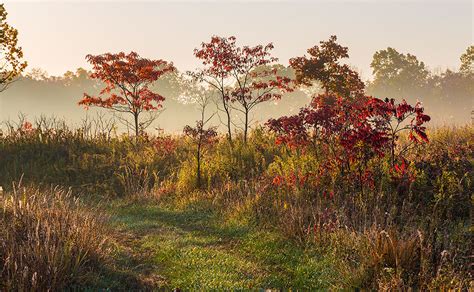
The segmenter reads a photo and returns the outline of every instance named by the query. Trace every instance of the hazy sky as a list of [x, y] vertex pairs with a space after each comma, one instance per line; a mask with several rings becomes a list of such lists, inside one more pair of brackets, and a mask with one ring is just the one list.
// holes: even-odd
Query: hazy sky
[[239, 43], [253, 45], [261, 43], [273, 42], [275, 46], [274, 54], [286, 66], [290, 57], [302, 55], [310, 47], [334, 34], [338, 36], [340, 43], [349, 47], [350, 63], [360, 69], [365, 80], [371, 76], [370, 64], [374, 51], [391, 46], [402, 52], [409, 52], [417, 56], [431, 68], [455, 68], [459, 66], [459, 57], [467, 47], [473, 43], [473, 1], [355, 1], [198, 1], [149, 1], [145, 2], [125, 1], [118, 2], [106, 1], [99, 2], [89, 1], [76, 2], [70, 1], [42, 2], [6, 1], [9, 23], [18, 29], [20, 41], [30, 68], [40, 67], [55, 76], [78, 67], [89, 68], [84, 58], [86, 54], [135, 50], [144, 57], [172, 60], [181, 71], [195, 68], [198, 64], [192, 54], [195, 47], [215, 34], [222, 36], [235, 35]]

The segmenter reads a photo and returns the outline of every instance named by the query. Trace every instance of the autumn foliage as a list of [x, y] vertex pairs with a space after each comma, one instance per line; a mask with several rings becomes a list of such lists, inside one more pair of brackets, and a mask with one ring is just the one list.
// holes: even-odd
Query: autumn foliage
[[4, 4], [0, 4], [0, 92], [4, 91], [25, 69], [27, 65], [27, 62], [23, 60], [23, 53], [22, 49], [18, 44], [18, 31], [7, 23], [7, 14]]
[[385, 151], [393, 149], [401, 131], [409, 131], [409, 139], [415, 143], [428, 142], [428, 138], [425, 131], [424, 123], [430, 120], [420, 103], [412, 106], [403, 101], [396, 105], [393, 99], [382, 100], [366, 96], [362, 96], [354, 100], [350, 100], [339, 96], [329, 95], [319, 95], [314, 97], [310, 105], [302, 109], [298, 115], [269, 120], [267, 124], [271, 130], [278, 134], [277, 142], [287, 144], [294, 148], [303, 147], [309, 145], [316, 140], [332, 146], [341, 146], [345, 157], [336, 157], [340, 159], [345, 158], [352, 160], [357, 159], [362, 152], [366, 155], [384, 155]]
[[93, 72], [90, 77], [100, 80], [106, 85], [100, 92], [98, 96], [92, 96], [86, 93], [79, 104], [86, 106], [96, 106], [111, 109], [118, 112], [132, 114], [134, 118], [134, 124], [135, 134], [138, 136], [141, 129], [146, 127], [151, 121], [143, 123], [139, 123], [139, 115], [143, 112], [155, 111], [161, 108], [165, 97], [149, 89], [149, 86], [163, 75], [175, 70], [173, 64], [162, 60], [152, 60], [140, 57], [137, 53], [133, 52], [126, 54], [122, 52], [117, 54], [108, 53], [95, 56], [91, 55], [87, 55], [86, 59], [93, 65]]
[[[419, 102], [414, 106], [410, 105], [404, 100], [397, 105], [394, 99], [380, 99], [364, 95], [364, 85], [356, 72], [352, 70], [345, 64], [338, 64], [339, 58], [348, 58], [348, 49], [336, 43], [337, 38], [333, 36], [327, 41], [322, 41], [320, 45], [308, 49], [311, 58], [303, 57], [291, 59], [290, 64], [296, 71], [297, 83], [303, 85], [310, 85], [317, 80], [326, 93], [314, 96], [309, 106], [302, 109], [298, 115], [276, 119], [270, 119], [267, 123], [270, 129], [278, 134], [278, 142], [287, 144], [293, 147], [303, 147], [315, 141], [329, 146], [334, 158], [342, 162], [360, 159], [367, 159], [375, 155], [383, 155], [387, 149], [391, 150], [393, 162], [395, 143], [401, 131], [408, 130], [410, 139], [414, 142], [428, 142], [424, 124], [431, 119], [425, 114], [422, 106]], [[336, 146], [341, 146], [341, 152], [337, 151]]]
[[197, 187], [201, 187], [202, 176], [201, 172], [203, 153], [203, 148], [211, 144], [216, 141], [218, 134], [215, 127], [205, 128], [205, 121], [201, 120], [196, 122], [196, 126], [194, 127], [188, 125], [184, 127], [183, 132], [185, 135], [189, 137], [196, 146], [195, 156], [197, 168], [196, 169], [196, 177]]
[[220, 94], [222, 109], [225, 112], [227, 119], [226, 123], [229, 141], [232, 141], [232, 135], [231, 124], [232, 126], [231, 112], [234, 108], [244, 116], [243, 126], [244, 136], [244, 141], [247, 141], [248, 131], [250, 123], [250, 119], [249, 114], [254, 107], [259, 104], [266, 101], [280, 99], [283, 92], [287, 92], [293, 90], [290, 86], [291, 80], [285, 76], [280, 76], [275, 68], [271, 68], [271, 64], [275, 63], [278, 59], [271, 56], [271, 52], [274, 47], [272, 43], [266, 45], [248, 46], [237, 46], [235, 37], [233, 36], [227, 38], [214, 35], [208, 43], [203, 42], [200, 48], [194, 50], [194, 55], [203, 62], [204, 68], [199, 71], [191, 74], [198, 80], [206, 83], [217, 90]]
[[[293, 59], [289, 62], [295, 68], [297, 75], [297, 83], [301, 85], [310, 85], [314, 82], [319, 82], [325, 93], [313, 95], [311, 103], [307, 106], [301, 109], [297, 115], [281, 117], [277, 119], [270, 119], [267, 123], [268, 128], [277, 135], [276, 143], [286, 145], [297, 151], [311, 151], [322, 157], [326, 157], [326, 162], [320, 165], [318, 171], [331, 169], [338, 170], [350, 180], [353, 175], [360, 182], [360, 186], [365, 185], [373, 186], [373, 176], [367, 165], [374, 158], [390, 155], [392, 168], [396, 166], [397, 160], [405, 161], [402, 154], [412, 145], [406, 145], [396, 153], [397, 143], [401, 132], [407, 131], [409, 140], [413, 145], [428, 141], [425, 124], [431, 118], [424, 113], [424, 109], [420, 102], [413, 106], [404, 100], [397, 104], [394, 99], [387, 99], [383, 100], [365, 95], [363, 91], [364, 86], [357, 74], [346, 65], [339, 65], [338, 59], [348, 57], [347, 48], [341, 46], [335, 42], [337, 38], [331, 37], [329, 41], [324, 42], [308, 50], [312, 58], [302, 57]], [[314, 175], [315, 172], [303, 175]], [[278, 178], [277, 183], [282, 179]]]
[[338, 94], [347, 98], [357, 96], [363, 94], [365, 85], [361, 80], [357, 72], [353, 70], [346, 64], [341, 64], [340, 60], [349, 57], [348, 52], [348, 48], [344, 47], [337, 43], [337, 36], [331, 36], [328, 41], [321, 41], [319, 46], [317, 45], [307, 50], [309, 57], [305, 56], [290, 59], [290, 64], [296, 73], [296, 80], [297, 84], [309, 86], [318, 81], [327, 94]]
[[[306, 51], [309, 55], [290, 59], [290, 68], [295, 74], [294, 80], [284, 76], [272, 55], [273, 45], [238, 46], [235, 37], [213, 37], [193, 52], [204, 67], [179, 79], [181, 97], [198, 108], [200, 115], [195, 124], [185, 126], [181, 133], [155, 136], [143, 131], [150, 121], [139, 120], [140, 114], [154, 112], [162, 108], [165, 97], [151, 89], [154, 82], [176, 70], [171, 62], [141, 58], [136, 52], [86, 56], [93, 67], [91, 76], [103, 85], [97, 96], [85, 93], [79, 105], [101, 107], [133, 116], [136, 139], [115, 133], [115, 121], [105, 122], [101, 118], [76, 130], [42, 119], [6, 124], [6, 134], [0, 133], [0, 181], [2, 186], [23, 175], [33, 183], [41, 185], [58, 184], [70, 187], [79, 193], [101, 195], [108, 200], [117, 197], [133, 196], [133, 200], [118, 200], [117, 209], [144, 202], [167, 208], [156, 212], [146, 209], [153, 219], [180, 230], [194, 219], [202, 232], [203, 226], [223, 239], [230, 239], [233, 248], [244, 244], [245, 253], [254, 239], [250, 232], [258, 231], [256, 237], [270, 237], [264, 244], [258, 243], [256, 260], [267, 266], [268, 259], [278, 262], [280, 247], [290, 248], [289, 257], [285, 254], [281, 289], [291, 287], [284, 281], [294, 277], [297, 290], [363, 289], [372, 290], [438, 290], [471, 287], [469, 228], [471, 216], [472, 186], [473, 126], [426, 130], [430, 119], [422, 103], [369, 96], [357, 72], [341, 61], [349, 57], [348, 48], [338, 44], [335, 35]], [[269, 119], [264, 126], [250, 130], [250, 114], [259, 104], [280, 99], [287, 92], [302, 90], [309, 86], [317, 87], [308, 104], [292, 115]], [[51, 209], [59, 235], [67, 240], [72, 234], [56, 221], [70, 213], [67, 208], [63, 210], [38, 201], [40, 209], [34, 209], [26, 231], [39, 234], [36, 217]], [[24, 254], [11, 249], [3, 258], [6, 274], [0, 277], [14, 279], [4, 287], [14, 287], [18, 271], [16, 263], [10, 264], [10, 254]], [[78, 258], [100, 259], [104, 250], [101, 242], [91, 251], [76, 244]], [[21, 205], [13, 206], [5, 200], [6, 214], [0, 224], [7, 226], [11, 215], [23, 208], [23, 200], [17, 200]], [[214, 118], [219, 111], [224, 113], [227, 137], [219, 134]], [[272, 279], [248, 286], [280, 289], [279, 282], [273, 280], [273, 268], [268, 271]], [[93, 229], [83, 228], [81, 241], [90, 245], [90, 238], [102, 238]], [[96, 268], [85, 262], [64, 270], [64, 277], [69, 279], [72, 271]], [[139, 208], [126, 213], [127, 220], [144, 221]], [[71, 224], [89, 214], [80, 208]], [[261, 248], [274, 240], [278, 245], [262, 253]], [[217, 220], [210, 229], [203, 225], [208, 217]], [[55, 270], [35, 269], [57, 279]], [[38, 250], [39, 267], [43, 267], [43, 250]], [[231, 138], [240, 125], [242, 139]], [[320, 286], [320, 278], [329, 275], [328, 283]], [[58, 251], [51, 249], [62, 260], [64, 249]], [[208, 268], [199, 260], [197, 269]], [[25, 272], [33, 265], [25, 260]], [[25, 232], [13, 228], [12, 234]], [[91, 124], [101, 128], [93, 132]], [[186, 219], [188, 205], [192, 211]], [[90, 222], [96, 228], [94, 215]], [[14, 191], [11, 202], [17, 199]], [[78, 281], [75, 274], [71, 283]]]

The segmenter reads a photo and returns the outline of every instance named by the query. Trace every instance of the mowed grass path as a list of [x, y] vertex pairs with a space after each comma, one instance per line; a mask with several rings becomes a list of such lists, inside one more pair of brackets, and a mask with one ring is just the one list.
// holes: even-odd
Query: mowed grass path
[[[182, 208], [163, 203], [137, 202], [118, 202], [114, 203], [110, 209], [112, 216], [112, 223], [117, 231], [123, 270], [133, 272], [140, 280], [141, 285], [150, 288], [197, 290], [233, 289], [256, 290], [273, 288], [326, 289], [339, 281], [336, 271], [332, 267], [330, 258], [321, 256], [283, 238], [273, 231], [264, 231], [240, 222], [228, 223], [213, 209], [204, 203], [191, 203]], [[119, 275], [120, 281], [124, 279], [123, 275]]]

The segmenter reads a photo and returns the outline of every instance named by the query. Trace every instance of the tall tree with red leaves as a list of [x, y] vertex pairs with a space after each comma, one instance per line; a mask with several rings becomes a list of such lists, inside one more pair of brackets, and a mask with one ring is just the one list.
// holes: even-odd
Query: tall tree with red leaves
[[[278, 60], [270, 55], [273, 48], [273, 44], [259, 45], [253, 47], [247, 46], [239, 47], [236, 43], [236, 38], [233, 36], [227, 38], [215, 36], [214, 35], [209, 43], [202, 43], [200, 49], [195, 49], [194, 53], [197, 58], [201, 60], [205, 68], [197, 72], [192, 73], [194, 77], [217, 89], [220, 94], [220, 101], [227, 118], [226, 123], [228, 138], [232, 145], [232, 134], [231, 125], [233, 124], [231, 116], [231, 110], [235, 109], [244, 115], [243, 127], [244, 135], [244, 141], [247, 142], [248, 132], [250, 122], [249, 115], [252, 109], [257, 105], [263, 102], [281, 98], [282, 92], [291, 91], [290, 83], [291, 79], [279, 75], [277, 71], [269, 66]], [[232, 106], [237, 103], [238, 107]]]
[[95, 96], [84, 93], [83, 99], [78, 103], [86, 107], [95, 106], [110, 109], [122, 113], [128, 113], [133, 115], [135, 135], [138, 137], [141, 131], [150, 125], [154, 118], [151, 118], [143, 122], [139, 121], [140, 114], [144, 112], [151, 112], [156, 111], [162, 107], [162, 102], [166, 99], [163, 96], [150, 90], [149, 86], [163, 75], [176, 69], [173, 64], [163, 60], [152, 60], [140, 57], [137, 53], [133, 52], [127, 54], [121, 52], [116, 54], [108, 53], [95, 56], [87, 54], [86, 58], [93, 67], [91, 77], [102, 81], [106, 86]]

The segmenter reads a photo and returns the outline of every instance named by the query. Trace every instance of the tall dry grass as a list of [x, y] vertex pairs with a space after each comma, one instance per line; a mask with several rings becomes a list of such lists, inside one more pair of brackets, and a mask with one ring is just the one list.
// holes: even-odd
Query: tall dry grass
[[104, 223], [106, 217], [96, 210], [86, 209], [80, 201], [72, 196], [70, 191], [60, 188], [52, 188], [45, 191], [29, 187], [14, 187], [12, 192], [3, 194], [0, 203], [2, 210], [0, 217], [0, 289], [10, 291], [14, 290], [31, 291], [57, 290], [86, 284], [92, 273], [106, 258], [108, 253], [106, 229]]

